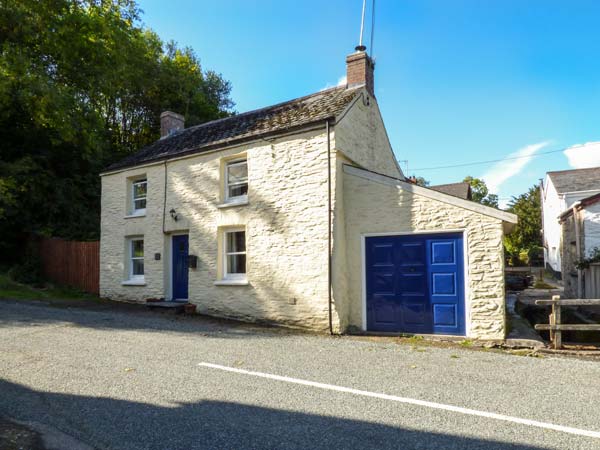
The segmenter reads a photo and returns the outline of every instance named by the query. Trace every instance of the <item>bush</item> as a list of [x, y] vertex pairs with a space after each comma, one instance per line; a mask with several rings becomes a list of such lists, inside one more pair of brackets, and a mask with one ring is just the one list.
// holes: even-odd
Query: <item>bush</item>
[[25, 284], [39, 284], [43, 281], [41, 274], [41, 264], [38, 252], [35, 244], [29, 243], [26, 248], [25, 254], [22, 262], [14, 266], [9, 270], [8, 274], [11, 279], [17, 282]]
[[530, 259], [529, 255], [529, 251], [526, 249], [520, 249], [518, 258], [519, 256], [520, 265], [525, 266], [529, 265]]

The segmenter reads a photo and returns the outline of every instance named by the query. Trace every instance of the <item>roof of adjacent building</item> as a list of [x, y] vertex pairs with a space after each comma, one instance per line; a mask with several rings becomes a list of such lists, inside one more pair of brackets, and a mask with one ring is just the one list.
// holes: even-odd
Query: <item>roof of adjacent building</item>
[[170, 136], [161, 139], [116, 163], [110, 166], [105, 170], [110, 171], [202, 152], [225, 146], [252, 140], [262, 136], [281, 133], [297, 129], [338, 116], [351, 102], [363, 86], [348, 88], [344, 86], [329, 89], [282, 103], [187, 128]]
[[547, 174], [558, 193], [561, 194], [571, 192], [587, 191], [600, 189], [600, 167], [590, 168], [569, 170], [548, 172]]
[[581, 200], [577, 202], [570, 208], [563, 212], [559, 217], [561, 221], [565, 219], [573, 214], [573, 208], [580, 210], [585, 209], [586, 207], [600, 202], [600, 194], [595, 194]]
[[430, 186], [429, 188], [434, 190], [440, 192], [460, 198], [468, 200], [472, 200], [472, 194], [471, 185], [467, 182], [460, 182], [458, 183], [453, 183], [440, 185]]

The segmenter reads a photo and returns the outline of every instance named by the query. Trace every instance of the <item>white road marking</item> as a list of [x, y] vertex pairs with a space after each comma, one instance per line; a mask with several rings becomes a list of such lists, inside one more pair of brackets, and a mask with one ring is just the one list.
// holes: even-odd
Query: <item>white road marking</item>
[[333, 391], [386, 400], [407, 404], [442, 410], [468, 415], [481, 417], [546, 429], [582, 436], [596, 438], [600, 439], [600, 432], [559, 425], [500, 414], [421, 400], [361, 390], [306, 380], [247, 370], [204, 362], [200, 362], [198, 366], [245, 375], [285, 382]]

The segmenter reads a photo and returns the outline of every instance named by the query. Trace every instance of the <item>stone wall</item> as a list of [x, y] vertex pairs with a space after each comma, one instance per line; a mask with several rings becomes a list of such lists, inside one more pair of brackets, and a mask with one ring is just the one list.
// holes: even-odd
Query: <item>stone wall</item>
[[335, 148], [356, 165], [379, 173], [398, 178], [404, 178], [390, 144], [386, 130], [376, 100], [363, 90], [358, 98], [335, 127]]
[[[575, 226], [575, 217], [571, 214], [563, 220], [560, 225], [561, 229], [561, 267], [565, 298], [577, 298], [578, 284], [578, 275], [575, 266], [577, 259], [576, 231]], [[581, 214], [579, 211], [577, 214]]]
[[470, 210], [442, 201], [404, 190], [401, 185], [405, 185], [383, 177], [371, 176], [361, 177], [343, 172], [343, 189], [347, 245], [346, 249], [348, 288], [343, 301], [348, 303], [348, 316], [341, 319], [343, 324], [362, 329], [363, 310], [362, 305], [362, 259], [361, 244], [362, 234], [425, 231], [438, 232], [446, 230], [465, 230], [468, 250], [465, 259], [468, 266], [468, 287], [466, 295], [467, 320], [466, 324], [468, 337], [484, 339], [503, 339], [505, 335], [505, 304], [503, 250], [502, 242], [503, 224], [500, 219]]
[[[245, 319], [270, 321], [325, 331], [328, 326], [328, 228], [327, 149], [324, 128], [257, 145], [242, 146], [167, 162], [168, 177], [163, 235], [163, 212], [165, 167], [162, 163], [103, 176], [100, 294], [109, 298], [140, 302], [150, 297], [170, 297], [170, 240], [173, 233], [189, 232], [189, 253], [199, 257], [198, 268], [189, 271], [189, 301], [197, 305], [200, 313]], [[248, 286], [218, 286], [213, 284], [221, 278], [220, 237], [224, 229], [234, 226], [246, 228]], [[248, 163], [249, 191], [247, 205], [221, 208], [224, 160], [237, 155], [246, 155]], [[143, 235], [145, 240], [145, 286], [128, 286], [122, 284], [126, 277], [126, 237]], [[148, 180], [147, 216], [126, 218], [127, 188], [128, 179], [145, 175]], [[179, 219], [175, 222], [167, 212], [176, 209]], [[161, 253], [161, 260], [154, 260], [154, 253]]]

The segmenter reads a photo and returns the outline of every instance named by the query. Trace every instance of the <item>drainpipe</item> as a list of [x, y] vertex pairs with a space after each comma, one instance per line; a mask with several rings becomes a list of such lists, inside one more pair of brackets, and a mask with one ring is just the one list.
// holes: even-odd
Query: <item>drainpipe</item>
[[332, 192], [331, 169], [331, 154], [330, 131], [330, 124], [329, 120], [326, 120], [327, 150], [328, 183], [328, 309], [329, 331], [332, 336], [334, 334], [333, 329], [332, 296]]
[[163, 197], [162, 226], [162, 230], [163, 234], [166, 234], [165, 227], [166, 206], [167, 200], [167, 162], [165, 159], [164, 164], [164, 193]]
[[[572, 207], [575, 228], [576, 242], [576, 251], [577, 259], [580, 260], [582, 259], [581, 243], [581, 237], [579, 217], [577, 206], [581, 203], [577, 202]], [[583, 299], [583, 270], [579, 269], [577, 270], [578, 278], [578, 284], [577, 289], [578, 299]]]

